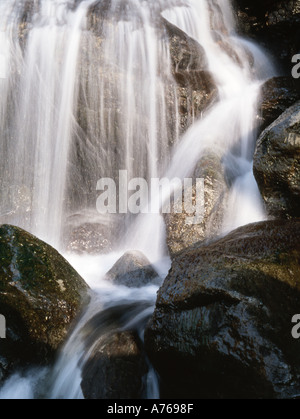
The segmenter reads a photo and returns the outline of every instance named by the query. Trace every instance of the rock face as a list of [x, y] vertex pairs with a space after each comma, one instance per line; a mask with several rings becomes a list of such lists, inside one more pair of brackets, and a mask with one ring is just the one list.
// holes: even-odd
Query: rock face
[[58, 252], [48, 245], [26, 232], [16, 227], [4, 225], [0, 227], [0, 313], [6, 317], [7, 339], [1, 340], [0, 351], [0, 380], [14, 368], [24, 366], [28, 363], [35, 365], [45, 364], [50, 361], [58, 348], [64, 340], [73, 321], [88, 300], [88, 287], [84, 281]]
[[292, 78], [290, 77], [276, 77], [267, 81], [262, 88], [261, 95], [261, 101], [260, 110], [261, 122], [259, 127], [260, 133], [271, 124], [284, 112], [293, 105], [300, 99], [300, 83]]
[[168, 277], [159, 292], [156, 309], [146, 331], [145, 340], [148, 353], [162, 380], [162, 397], [261, 398], [275, 397], [284, 398], [299, 394], [300, 382], [300, 341], [292, 338], [291, 333], [292, 328], [291, 319], [299, 311], [300, 291], [300, 267], [299, 263], [300, 249], [300, 220], [264, 222], [243, 227], [211, 245], [188, 249], [176, 257]]
[[291, 66], [291, 58], [300, 51], [299, 23], [300, 21], [300, 4], [299, 0], [284, 1], [276, 0], [271, 0], [262, 2], [258, 0], [235, 0], [240, 26], [241, 32], [245, 33], [259, 42], [261, 45], [266, 47], [273, 55], [277, 62], [281, 64], [283, 70], [290, 74]]
[[154, 281], [159, 280], [159, 275], [152, 266], [150, 262], [141, 252], [137, 251], [129, 251], [124, 254], [116, 263], [112, 268], [106, 275], [106, 279], [118, 285], [122, 285], [126, 286], [130, 288], [137, 288], [142, 287], [149, 284]]
[[202, 46], [178, 28], [165, 19], [162, 19], [162, 26], [165, 28], [168, 38], [173, 75], [176, 82], [177, 98], [179, 108], [178, 110], [180, 118], [180, 126], [181, 132], [184, 132], [199, 115], [210, 107], [218, 98], [218, 91], [214, 80], [211, 74], [208, 70], [208, 61], [204, 50]]
[[105, 335], [99, 340], [83, 370], [83, 378], [81, 386], [85, 399], [138, 399], [142, 396], [144, 384], [143, 377], [147, 371], [147, 366], [141, 348], [141, 343], [137, 335], [134, 332], [127, 331], [123, 332], [118, 332]]
[[[167, 231], [167, 242], [170, 253], [173, 255], [190, 246], [219, 234], [223, 223], [224, 207], [226, 203], [227, 194], [229, 189], [227, 184], [226, 175], [222, 164], [221, 157], [217, 154], [211, 151], [207, 151], [199, 162], [193, 176], [194, 179], [204, 179], [204, 216], [202, 222], [195, 224], [190, 224], [186, 221], [192, 216], [186, 210], [184, 206], [184, 199], [174, 203], [171, 213], [165, 215]], [[203, 198], [196, 195], [196, 188], [194, 184], [192, 188], [192, 195], [194, 200], [199, 199]], [[178, 205], [185, 210], [181, 213], [177, 213], [173, 210]]]
[[276, 217], [300, 217], [300, 102], [297, 103], [280, 116], [273, 124], [264, 131], [258, 141], [254, 159], [254, 173], [269, 214]]

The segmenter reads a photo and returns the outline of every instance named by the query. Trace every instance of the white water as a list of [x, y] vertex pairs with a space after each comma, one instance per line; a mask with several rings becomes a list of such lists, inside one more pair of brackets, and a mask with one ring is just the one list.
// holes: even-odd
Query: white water
[[[155, 177], [182, 178], [191, 176], [203, 152], [209, 149], [222, 154], [224, 166], [234, 174], [221, 234], [239, 226], [264, 219], [265, 215], [252, 171], [252, 158], [256, 135], [257, 103], [261, 84], [274, 73], [264, 54], [258, 47], [236, 36], [234, 18], [229, 0], [155, 0], [146, 2], [128, 0], [123, 8], [124, 0], [113, 0], [103, 16], [99, 38], [89, 31], [87, 13], [94, 1], [82, 1], [68, 0], [44, 0], [34, 6], [28, 19], [30, 24], [24, 33], [23, 44], [18, 41], [20, 24], [24, 11], [25, 1], [12, 2], [2, 0], [0, 7], [0, 112], [1, 138], [0, 149], [3, 165], [0, 170], [1, 178], [0, 221], [19, 225], [60, 249], [65, 225], [70, 215], [90, 213], [95, 207], [95, 185], [100, 177], [116, 177], [116, 171], [126, 169], [129, 177]], [[95, 292], [88, 312], [74, 331], [53, 371], [30, 371], [24, 376], [16, 375], [6, 382], [0, 393], [0, 398], [21, 397], [81, 398], [81, 368], [88, 353], [84, 354], [82, 332], [85, 322], [104, 307], [135, 301], [146, 301], [152, 306], [139, 314], [143, 318], [149, 316], [154, 307], [157, 287], [152, 286], [134, 290], [112, 286], [103, 280], [105, 274], [126, 249], [141, 249], [164, 277], [170, 265], [166, 249], [164, 221], [160, 215], [144, 215], [135, 220], [127, 216], [120, 231], [127, 239], [123, 249], [117, 241], [114, 252], [105, 256], [66, 256]], [[174, 80], [172, 75], [168, 41], [157, 24], [160, 14], [202, 45], [207, 56], [209, 68], [217, 84], [219, 101], [179, 139], [179, 120]], [[148, 396], [159, 397], [154, 373], [150, 370]], [[169, 151], [169, 143], [174, 143], [173, 151]], [[173, 123], [168, 123], [171, 114]]]

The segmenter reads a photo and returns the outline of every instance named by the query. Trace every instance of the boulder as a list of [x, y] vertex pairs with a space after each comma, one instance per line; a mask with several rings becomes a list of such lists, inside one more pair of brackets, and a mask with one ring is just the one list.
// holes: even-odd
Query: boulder
[[1, 315], [5, 316], [7, 330], [6, 339], [1, 340], [0, 349], [0, 380], [14, 369], [28, 365], [44, 365], [52, 360], [57, 350], [64, 341], [73, 321], [79, 314], [88, 300], [88, 287], [84, 281], [60, 254], [51, 247], [30, 234], [19, 228], [3, 224], [0, 228], [0, 309]]
[[106, 275], [106, 279], [112, 282], [117, 285], [121, 285], [126, 286], [130, 288], [139, 288], [150, 284], [151, 283], [159, 281], [159, 275], [153, 267], [148, 259], [141, 252], [137, 251], [128, 251], [118, 260], [112, 268]]
[[[170, 214], [165, 215], [166, 226], [167, 230], [167, 243], [171, 255], [174, 255], [182, 250], [199, 242], [204, 241], [219, 234], [223, 224], [224, 209], [228, 195], [230, 179], [228, 179], [223, 166], [221, 156], [211, 150], [207, 150], [201, 158], [193, 175], [193, 179], [204, 179], [204, 215], [203, 219], [200, 223], [190, 224], [186, 221], [192, 216], [186, 210], [184, 198], [178, 202], [174, 202]], [[194, 183], [192, 190], [192, 195], [194, 199], [202, 199], [202, 197], [196, 196], [196, 188]], [[176, 206], [185, 209], [180, 213], [176, 213]]]
[[299, 82], [290, 77], [276, 77], [267, 81], [263, 86], [261, 92], [260, 117], [259, 131], [260, 133], [275, 121], [279, 116], [300, 99], [300, 86]]
[[296, 217], [300, 217], [300, 102], [298, 102], [285, 112], [269, 127], [263, 132], [258, 141], [254, 159], [254, 174], [257, 181], [269, 215], [281, 218]]
[[141, 348], [142, 346], [137, 334], [130, 331], [121, 332], [109, 333], [103, 336], [97, 343], [91, 353], [89, 359], [84, 366], [82, 374], [83, 378], [81, 386], [85, 399], [141, 399], [144, 389], [143, 377], [147, 371], [147, 365]]
[[139, 331], [144, 329], [149, 317], [143, 314], [148, 307], [153, 306], [148, 302], [143, 302], [127, 303], [113, 306], [105, 309], [93, 317], [84, 327], [82, 332], [83, 340], [85, 344], [85, 358], [83, 361], [81, 388], [86, 399], [141, 399], [145, 394], [145, 377], [148, 371], [148, 366], [143, 343], [139, 336]]
[[162, 384], [161, 397], [190, 398], [287, 398], [300, 394], [300, 341], [292, 337], [292, 318], [300, 309], [300, 241], [300, 219], [271, 221], [252, 224], [238, 229], [227, 236], [207, 246], [201, 245], [184, 251], [175, 258], [170, 272], [159, 292], [155, 313], [147, 327], [145, 337], [146, 350], [154, 366], [160, 375]]

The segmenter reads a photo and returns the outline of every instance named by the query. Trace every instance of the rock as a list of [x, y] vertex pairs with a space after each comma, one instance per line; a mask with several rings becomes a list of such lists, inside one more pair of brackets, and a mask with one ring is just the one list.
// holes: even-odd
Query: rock
[[276, 120], [280, 115], [299, 100], [300, 100], [300, 85], [297, 81], [290, 77], [276, 77], [270, 80], [269, 80], [263, 85], [261, 93], [261, 101], [260, 112], [261, 116], [260, 133]]
[[0, 351], [0, 380], [16, 368], [28, 365], [44, 365], [52, 360], [57, 350], [64, 341], [72, 323], [88, 301], [88, 287], [84, 281], [58, 252], [48, 245], [30, 234], [19, 228], [3, 224], [0, 228], [0, 313], [6, 317], [7, 333], [7, 339], [1, 340]]
[[162, 24], [165, 28], [169, 39], [171, 60], [173, 69], [175, 73], [179, 72], [192, 71], [197, 71], [199, 72], [207, 70], [208, 66], [208, 62], [204, 48], [195, 40], [189, 37], [186, 33], [166, 19], [162, 18]]
[[86, 357], [83, 361], [81, 388], [86, 399], [126, 399], [130, 398], [137, 399], [143, 398], [145, 389], [145, 376], [148, 371], [148, 366], [145, 354], [143, 343], [139, 337], [139, 331], [144, 330], [146, 322], [150, 319], [148, 315], [142, 315], [148, 307], [153, 305], [148, 302], [143, 302], [127, 303], [110, 307], [102, 311], [93, 317], [83, 328], [83, 340], [86, 346], [85, 351]]
[[251, 1], [245, 0], [235, 0], [236, 12], [238, 14], [240, 30], [243, 34], [246, 34], [251, 37], [271, 52], [276, 61], [281, 65], [282, 69], [285, 73], [290, 75], [291, 67], [291, 58], [300, 51], [299, 33], [300, 11], [300, 4], [299, 0], [284, 1], [276, 0], [272, 0], [261, 2], [258, 0]]
[[267, 208], [269, 215], [281, 218], [292, 217], [300, 217], [300, 102], [298, 102], [285, 112], [269, 127], [263, 132], [258, 141], [254, 159], [254, 173]]
[[65, 246], [66, 250], [73, 253], [82, 254], [95, 254], [108, 253], [112, 251], [113, 247], [112, 241], [113, 237], [112, 231], [112, 227], [109, 225], [97, 223], [90, 223], [88, 222], [72, 228], [66, 235], [65, 242]]
[[198, 117], [214, 103], [218, 98], [218, 90], [212, 75], [208, 70], [208, 61], [204, 49], [198, 42], [191, 38], [184, 32], [164, 18], [162, 18], [162, 25], [165, 27], [168, 38], [173, 75], [176, 82], [178, 109], [180, 117], [180, 127], [182, 133], [193, 123], [194, 119]]
[[[165, 218], [167, 230], [167, 243], [171, 255], [174, 255], [184, 249], [193, 245], [198, 242], [203, 241], [219, 234], [223, 223], [224, 208], [226, 204], [226, 199], [229, 190], [221, 156], [209, 150], [202, 156], [193, 175], [193, 179], [204, 179], [204, 207], [205, 211], [203, 221], [197, 224], [188, 224], [186, 220], [192, 216], [186, 210], [184, 206], [184, 199], [174, 203], [171, 210], [170, 214], [166, 214]], [[196, 198], [196, 188], [194, 183], [192, 194], [194, 199], [202, 199], [198, 195]], [[185, 210], [181, 213], [176, 213], [175, 209], [178, 205]]]
[[84, 367], [82, 374], [83, 378], [81, 386], [85, 399], [141, 399], [144, 389], [143, 377], [147, 371], [147, 365], [141, 347], [141, 343], [136, 333], [130, 331], [107, 333], [98, 341]]
[[161, 398], [288, 398], [300, 393], [300, 341], [292, 338], [292, 317], [299, 312], [300, 292], [300, 241], [300, 219], [291, 221], [282, 220], [257, 223], [240, 228], [227, 236], [207, 246], [200, 245], [182, 252], [173, 262], [172, 268], [159, 293], [155, 312], [146, 330], [145, 343], [147, 352], [162, 381]]
[[106, 275], [106, 279], [118, 285], [126, 286], [132, 288], [139, 288], [159, 280], [159, 275], [152, 266], [150, 262], [141, 252], [137, 251], [129, 251], [124, 254], [115, 264], [112, 268]]

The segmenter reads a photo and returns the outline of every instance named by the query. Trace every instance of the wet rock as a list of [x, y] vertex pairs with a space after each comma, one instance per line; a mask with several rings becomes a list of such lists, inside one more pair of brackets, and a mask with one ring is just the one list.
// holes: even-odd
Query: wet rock
[[300, 290], [300, 241], [300, 220], [286, 221], [282, 220], [258, 223], [243, 227], [233, 232], [226, 237], [207, 246], [200, 245], [182, 252], [173, 262], [172, 268], [159, 293], [155, 312], [146, 330], [145, 341], [147, 351], [162, 380], [162, 397], [191, 398], [287, 398], [300, 393], [300, 341], [292, 338], [292, 317], [299, 312]]
[[93, 349], [91, 354], [83, 369], [81, 388], [86, 399], [141, 399], [144, 389], [144, 382], [143, 378], [147, 371], [147, 365], [143, 353], [141, 341], [136, 333], [129, 331], [109, 333], [101, 337]]
[[205, 71], [208, 67], [208, 62], [204, 48], [196, 41], [188, 36], [185, 32], [167, 20], [162, 17], [162, 23], [166, 29], [169, 38], [171, 58], [173, 68], [175, 72], [194, 71]]
[[267, 208], [269, 215], [281, 218], [292, 217], [300, 217], [300, 102], [298, 102], [285, 112], [269, 127], [264, 131], [258, 141], [254, 159], [254, 173]]
[[162, 25], [165, 27], [168, 37], [173, 75], [176, 82], [178, 109], [180, 117], [180, 124], [181, 132], [183, 132], [191, 125], [194, 120], [198, 117], [214, 103], [218, 100], [218, 91], [212, 75], [208, 70], [208, 61], [204, 50], [201, 45], [178, 28], [165, 19], [162, 19]]
[[253, 1], [243, 0], [235, 0], [236, 12], [239, 18], [240, 31], [257, 41], [269, 51], [271, 52], [276, 62], [280, 63], [281, 67], [285, 74], [290, 74], [291, 68], [291, 58], [300, 51], [299, 33], [300, 13], [300, 5], [299, 0], [284, 1], [276, 0], [272, 0], [261, 2], [258, 0]]
[[43, 365], [52, 360], [57, 350], [64, 341], [72, 323], [88, 301], [88, 287], [84, 281], [60, 254], [51, 247], [23, 230], [13, 226], [3, 225], [0, 229], [0, 313], [6, 317], [7, 339], [1, 340], [0, 351], [0, 380], [15, 368], [30, 365]]
[[145, 376], [148, 371], [148, 362], [145, 355], [144, 346], [139, 336], [139, 331], [144, 330], [145, 326], [149, 319], [149, 315], [143, 315], [146, 309], [152, 307], [152, 304], [146, 301], [131, 303], [125, 303], [109, 307], [100, 312], [91, 319], [83, 328], [83, 339], [85, 346], [85, 358], [83, 361], [81, 388], [86, 399], [123, 399], [132, 398], [137, 399], [145, 397]]
[[300, 100], [300, 85], [297, 81], [290, 77], [276, 77], [267, 81], [262, 88], [261, 95], [261, 103], [260, 107], [261, 121], [259, 128], [261, 132], [274, 122], [280, 115], [299, 100]]
[[[193, 177], [194, 181], [197, 179], [204, 179], [204, 200], [203, 204], [204, 212], [202, 220], [194, 224], [189, 223], [189, 219], [195, 215], [188, 212], [183, 198], [173, 203], [170, 214], [166, 214], [165, 218], [167, 230], [167, 242], [170, 253], [174, 255], [184, 249], [219, 234], [223, 223], [224, 210], [229, 189], [227, 183], [226, 174], [223, 166], [221, 157], [217, 154], [208, 150], [200, 160], [194, 173]], [[193, 195], [193, 205], [201, 200], [203, 195], [197, 197], [195, 182], [187, 196]], [[176, 208], [184, 210], [180, 213], [176, 213]]]
[[70, 233], [67, 233], [65, 246], [67, 251], [79, 254], [95, 254], [108, 253], [112, 251], [113, 246], [112, 241], [113, 240], [112, 233], [112, 227], [108, 225], [97, 223], [85, 223], [71, 229]]
[[112, 268], [106, 275], [106, 279], [118, 285], [126, 286], [132, 288], [137, 288], [142, 287], [151, 283], [159, 281], [159, 275], [153, 267], [148, 259], [141, 252], [137, 251], [129, 251], [124, 254], [116, 263]]

